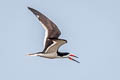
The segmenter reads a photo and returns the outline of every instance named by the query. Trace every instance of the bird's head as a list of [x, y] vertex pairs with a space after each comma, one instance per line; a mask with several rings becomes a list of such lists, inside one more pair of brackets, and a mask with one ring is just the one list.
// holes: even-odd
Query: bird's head
[[72, 58], [80, 58], [75, 55], [71, 53], [65, 52], [63, 53], [59, 52], [58, 55], [62, 57], [67, 58], [70, 60], [74, 61], [78, 63], [80, 63], [80, 62]]

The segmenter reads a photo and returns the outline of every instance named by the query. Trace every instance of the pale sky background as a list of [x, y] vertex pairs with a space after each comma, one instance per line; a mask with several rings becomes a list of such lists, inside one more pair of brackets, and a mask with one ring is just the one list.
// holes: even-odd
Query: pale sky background
[[[0, 0], [0, 80], [120, 80], [120, 0]], [[43, 43], [44, 31], [36, 17], [27, 9], [27, 5], [38, 10], [44, 14], [57, 24], [62, 33], [61, 38], [68, 40], [68, 43], [60, 48], [60, 51], [70, 52], [75, 54], [81, 58], [77, 59], [82, 63], [79, 64], [74, 62], [67, 59], [56, 59], [52, 60], [39, 57], [33, 57], [25, 56], [26, 54], [34, 52], [42, 51], [43, 47]]]

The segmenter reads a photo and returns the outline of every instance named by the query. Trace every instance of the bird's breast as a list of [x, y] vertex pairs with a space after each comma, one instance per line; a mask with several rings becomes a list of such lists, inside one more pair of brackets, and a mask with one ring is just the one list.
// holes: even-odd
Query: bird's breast
[[38, 56], [47, 58], [54, 59], [52, 58], [57, 58], [57, 54], [55, 53], [46, 53], [44, 54], [39, 54]]

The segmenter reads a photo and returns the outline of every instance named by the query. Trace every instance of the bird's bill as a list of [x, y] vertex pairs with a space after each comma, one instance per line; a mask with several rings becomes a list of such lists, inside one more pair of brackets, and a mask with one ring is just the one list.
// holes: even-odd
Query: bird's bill
[[74, 54], [70, 54], [69, 56], [77, 58], [80, 58], [74, 55]]
[[80, 62], [70, 57], [68, 57], [69, 59], [78, 63], [80, 63]]

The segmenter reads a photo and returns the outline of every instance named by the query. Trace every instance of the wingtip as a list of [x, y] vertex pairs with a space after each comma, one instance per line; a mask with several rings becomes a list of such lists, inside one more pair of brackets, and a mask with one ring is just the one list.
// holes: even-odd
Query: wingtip
[[28, 6], [29, 7], [27, 7], [30, 11], [32, 8]]
[[30, 7], [27, 7], [32, 13], [36, 15], [40, 14], [40, 12]]

